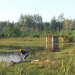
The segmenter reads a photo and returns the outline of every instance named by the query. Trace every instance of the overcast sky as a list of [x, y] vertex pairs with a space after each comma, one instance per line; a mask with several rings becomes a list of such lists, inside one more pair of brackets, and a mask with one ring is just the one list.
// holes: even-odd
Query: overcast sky
[[17, 22], [18, 21], [21, 14], [22, 12], [23, 15], [27, 14], [25, 15], [32, 14], [30, 15], [38, 14], [42, 16], [43, 22], [50, 22], [54, 15], [55, 15], [56, 19], [57, 19], [59, 15], [63, 12], [64, 13], [64, 17], [70, 19], [75, 19], [75, 0], [0, 0], [0, 21], [8, 21], [9, 19], [10, 22], [14, 22], [12, 21]]

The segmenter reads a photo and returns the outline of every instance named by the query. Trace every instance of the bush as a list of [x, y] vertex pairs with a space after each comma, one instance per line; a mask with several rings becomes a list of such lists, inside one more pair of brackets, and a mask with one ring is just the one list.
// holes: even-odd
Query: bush
[[63, 37], [64, 41], [66, 40], [66, 37]]
[[39, 34], [33, 34], [33, 37], [39, 37]]
[[23, 37], [27, 36], [27, 34], [22, 34], [19, 36]]
[[30, 37], [39, 37], [39, 34], [30, 34]]
[[13, 34], [12, 37], [17, 37], [18, 35], [17, 34]]
[[61, 33], [60, 33], [59, 37], [60, 35], [60, 37], [64, 35]]
[[0, 36], [5, 36], [5, 34], [0, 34]]
[[8, 37], [11, 37], [12, 35], [13, 34], [8, 34]]
[[70, 36], [68, 38], [69, 41], [72, 41], [72, 38], [74, 37]]
[[8, 34], [5, 34], [5, 36], [8, 36]]

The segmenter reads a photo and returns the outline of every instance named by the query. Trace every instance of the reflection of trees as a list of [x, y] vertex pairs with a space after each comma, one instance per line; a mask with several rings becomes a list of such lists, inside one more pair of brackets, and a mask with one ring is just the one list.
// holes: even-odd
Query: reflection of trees
[[14, 54], [19, 55], [20, 55], [20, 52], [0, 52], [0, 55], [4, 55], [5, 57], [5, 55], [9, 56], [10, 55], [16, 55]]
[[27, 51], [31, 54], [35, 54], [37, 52], [44, 51], [45, 49], [45, 47], [37, 46], [29, 46], [27, 47], [22, 47], [23, 49]]
[[4, 49], [7, 50], [5, 49], [11, 50], [20, 49], [21, 48], [27, 51], [32, 54], [36, 53], [37, 52], [45, 50], [45, 47], [39, 46], [26, 46], [24, 47], [20, 46], [8, 45], [0, 45], [0, 47], [3, 51]]
[[58, 44], [52, 43], [46, 43], [46, 49], [52, 52], [57, 52], [64, 49], [64, 50], [66, 49], [73, 50], [71, 51], [75, 52], [75, 44], [65, 43], [56, 43]]
[[9, 50], [14, 49], [12, 50], [16, 49], [20, 49], [22, 47], [20, 46], [9, 45], [0, 45], [0, 48], [3, 49], [7, 49], [8, 47]]
[[59, 43], [59, 49], [71, 48], [71, 45], [73, 44], [65, 43]]
[[72, 44], [71, 47], [71, 51], [75, 53], [75, 44]]

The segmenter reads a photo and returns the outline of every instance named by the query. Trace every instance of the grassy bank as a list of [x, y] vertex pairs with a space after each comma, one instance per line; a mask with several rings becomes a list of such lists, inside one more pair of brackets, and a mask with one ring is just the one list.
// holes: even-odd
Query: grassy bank
[[0, 41], [0, 45], [7, 45], [20, 46], [42, 46], [46, 45], [46, 42], [44, 41]]
[[[37, 55], [33, 58], [36, 60], [37, 59], [41, 60], [37, 62], [34, 62], [32, 59], [31, 62], [18, 64], [14, 66], [6, 66], [4, 67], [4, 63], [0, 62], [0, 75], [75, 75], [75, 54], [74, 53], [70, 53], [70, 52], [65, 54], [64, 52], [64, 54], [58, 53], [53, 53], [45, 51], [43, 52], [39, 52], [35, 54]], [[27, 56], [27, 60], [30, 60], [30, 56], [31, 58], [30, 54], [28, 58]], [[6, 62], [5, 64], [6, 65]]]
[[[1, 36], [0, 41], [46, 41], [46, 38], [44, 37], [45, 38], [41, 37], [32, 37], [27, 36], [23, 37], [2, 37]], [[60, 42], [75, 42], [74, 39], [75, 41], [75, 39], [74, 37], [72, 41], [71, 39], [71, 41], [66, 38], [64, 40], [64, 37], [58, 37], [58, 41]]]
[[5, 38], [0, 38], [0, 41], [45, 41], [46, 39], [46, 38], [34, 37], [7, 37]]

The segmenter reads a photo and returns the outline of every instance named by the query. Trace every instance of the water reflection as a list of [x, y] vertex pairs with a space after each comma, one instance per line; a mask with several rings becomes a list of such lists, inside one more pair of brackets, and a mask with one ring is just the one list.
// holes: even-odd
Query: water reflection
[[46, 43], [46, 50], [50, 51], [51, 52], [59, 52], [63, 49], [69, 49], [67, 48], [75, 49], [73, 47], [75, 46], [74, 43]]
[[37, 52], [46, 50], [45, 45], [44, 47], [38, 46], [24, 46], [26, 47], [19, 46], [5, 45], [0, 45], [0, 49], [3, 50], [13, 50], [13, 52], [8, 52], [0, 51], [0, 61], [3, 61], [1, 60], [6, 61], [10, 61], [8, 62], [13, 61], [18, 61], [22, 60], [22, 58], [20, 52], [20, 51], [15, 52], [16, 48], [17, 50], [21, 50], [19, 49], [21, 48], [29, 52], [29, 54], [31, 54], [32, 55], [37, 53]]
[[58, 44], [52, 43], [46, 43], [46, 49], [52, 52], [56, 52], [58, 48]]
[[0, 45], [0, 49], [2, 50], [6, 50], [6, 49], [10, 50], [14, 49], [12, 50], [16, 49], [20, 49], [21, 47], [22, 46], [18, 46], [8, 45]]
[[0, 50], [15, 50], [12, 52], [6, 52], [2, 51], [4, 52], [0, 51], [0, 61], [3, 61], [1, 60], [6, 61], [10, 61], [8, 62], [13, 61], [17, 61], [22, 60], [22, 58], [20, 54], [20, 51], [15, 52], [16, 48], [18, 50], [21, 48], [29, 52], [29, 54], [34, 55], [35, 56], [37, 52], [38, 52], [42, 51], [47, 50], [51, 52], [58, 52], [56, 51], [60, 52], [63, 48], [65, 50], [67, 48], [71, 48], [73, 51], [74, 53], [75, 48], [75, 44], [63, 43], [47, 43], [43, 46], [26, 46], [24, 47], [20, 46], [6, 45], [0, 45]]

